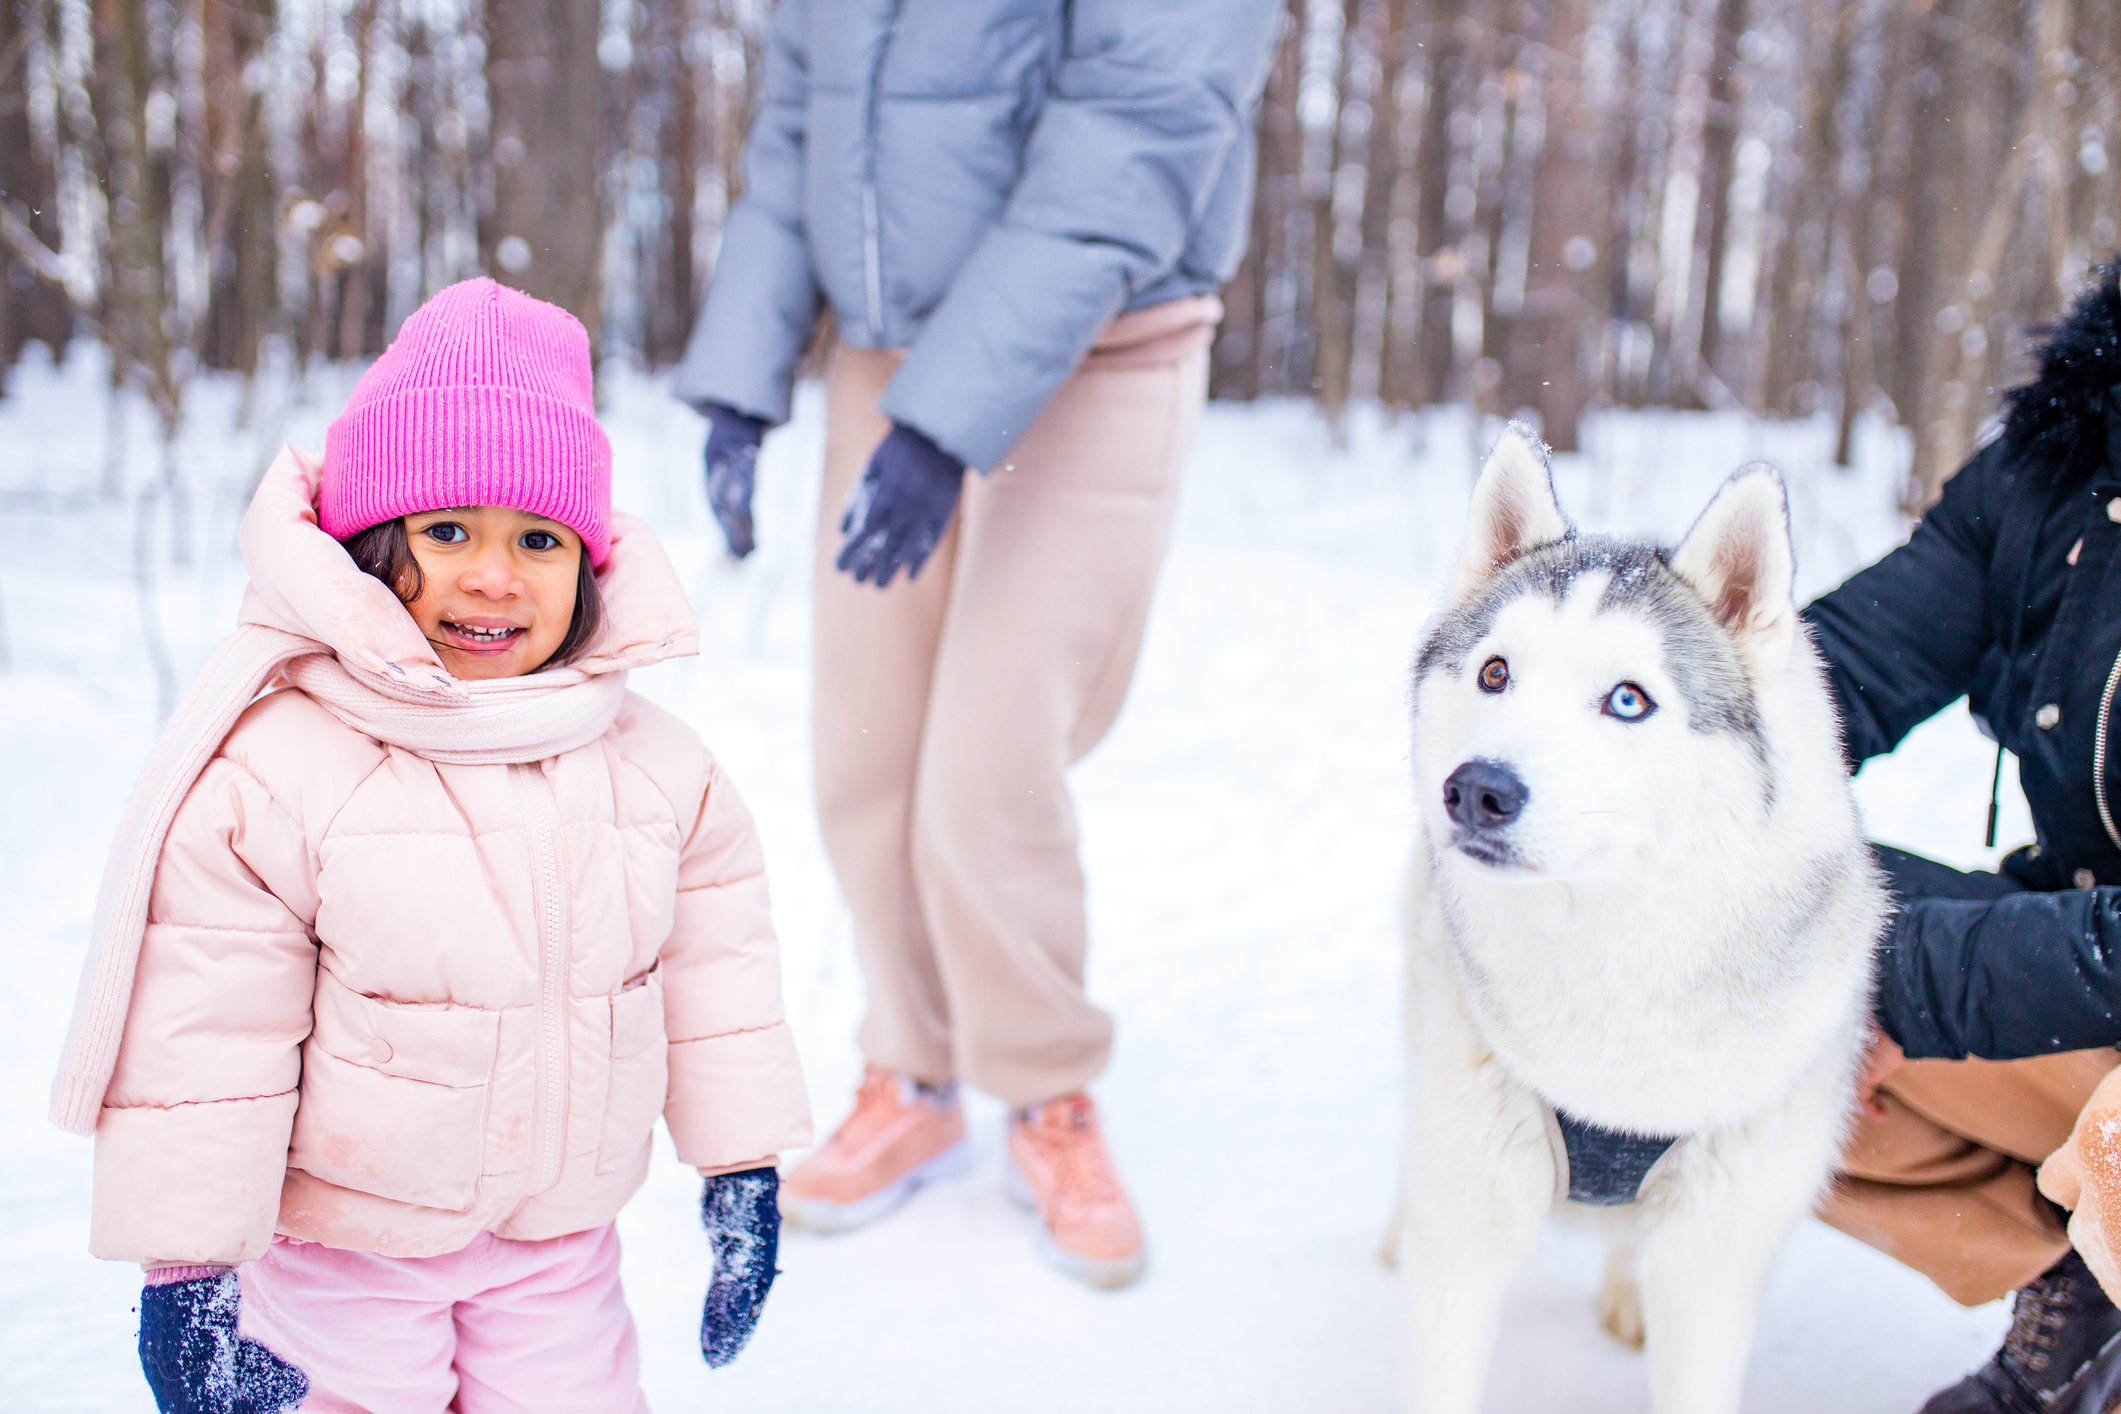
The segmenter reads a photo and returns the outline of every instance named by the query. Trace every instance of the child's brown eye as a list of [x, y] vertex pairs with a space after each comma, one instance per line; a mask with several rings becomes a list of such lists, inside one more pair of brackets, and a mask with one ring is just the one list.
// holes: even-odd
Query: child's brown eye
[[461, 525], [451, 522], [440, 522], [426, 527], [423, 533], [439, 543], [460, 543], [469, 539], [468, 532]]
[[561, 543], [557, 537], [548, 532], [540, 531], [526, 532], [522, 540], [523, 547], [536, 551], [548, 550], [556, 547]]
[[1479, 673], [1479, 684], [1482, 690], [1489, 693], [1499, 693], [1506, 688], [1510, 680], [1508, 666], [1505, 659], [1499, 656], [1493, 656], [1486, 661]]

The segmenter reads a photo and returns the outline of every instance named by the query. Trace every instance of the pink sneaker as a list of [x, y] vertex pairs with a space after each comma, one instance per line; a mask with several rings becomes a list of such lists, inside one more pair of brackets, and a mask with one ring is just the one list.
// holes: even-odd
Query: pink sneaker
[[1146, 1265], [1146, 1254], [1140, 1224], [1103, 1143], [1093, 1102], [1085, 1095], [1075, 1093], [1012, 1115], [1008, 1142], [1010, 1186], [1018, 1199], [1041, 1219], [1039, 1246], [1042, 1255], [1062, 1272], [1097, 1288], [1121, 1288], [1138, 1280]]
[[940, 1088], [922, 1086], [909, 1076], [869, 1064], [852, 1113], [827, 1140], [782, 1179], [778, 1200], [784, 1219], [794, 1226], [818, 1232], [842, 1231], [873, 1221], [905, 1202], [920, 1184], [962, 1171], [970, 1163], [963, 1116], [954, 1083]]

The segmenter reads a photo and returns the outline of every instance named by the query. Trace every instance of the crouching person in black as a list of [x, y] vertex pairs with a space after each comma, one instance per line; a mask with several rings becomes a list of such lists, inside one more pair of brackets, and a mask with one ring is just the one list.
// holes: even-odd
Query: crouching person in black
[[2105, 1414], [2121, 1400], [2121, 1316], [2070, 1243], [2063, 1212], [2035, 1188], [2035, 1169], [2066, 1141], [2093, 1091], [2121, 1059], [2121, 748], [2114, 695], [2121, 684], [2121, 297], [2116, 266], [2105, 269], [2043, 345], [2037, 381], [2012, 392], [2004, 431], [1954, 477], [1907, 543], [1805, 611], [1829, 667], [1853, 762], [1890, 752], [1913, 727], [1961, 696], [2015, 756], [2039, 841], [2007, 856], [2000, 873], [1965, 873], [1894, 849], [1877, 849], [1901, 905], [1882, 948], [1876, 1018], [1883, 1035], [1842, 1173], [1822, 1214], [1828, 1223], [1911, 1266], [1969, 1306], [2017, 1292], [2012, 1331], [1990, 1364], [1930, 1399], [1921, 1414]]

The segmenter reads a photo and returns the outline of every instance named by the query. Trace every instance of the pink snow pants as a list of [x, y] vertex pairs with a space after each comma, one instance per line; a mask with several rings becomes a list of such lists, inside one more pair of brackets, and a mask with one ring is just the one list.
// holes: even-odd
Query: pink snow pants
[[484, 1233], [461, 1251], [429, 1258], [391, 1258], [277, 1237], [261, 1260], [241, 1265], [241, 1331], [304, 1372], [311, 1390], [299, 1409], [310, 1414], [645, 1414], [636, 1332], [621, 1289], [616, 1227], [607, 1226], [542, 1241], [514, 1241]]

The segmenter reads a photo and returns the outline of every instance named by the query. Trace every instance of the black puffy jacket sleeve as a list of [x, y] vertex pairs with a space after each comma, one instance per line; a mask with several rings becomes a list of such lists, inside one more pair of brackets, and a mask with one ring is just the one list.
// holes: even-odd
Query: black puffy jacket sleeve
[[1881, 952], [1875, 1016], [1911, 1059], [1979, 1057], [1999, 1061], [2121, 1043], [2121, 887], [2051, 892], [2029, 891], [1986, 902], [1939, 898], [1909, 899], [1895, 918]]
[[1994, 640], [1989, 579], [2000, 517], [2000, 444], [1993, 444], [1947, 482], [1941, 499], [1923, 518], [1908, 542], [1809, 606], [1803, 616], [1828, 665], [1843, 723], [1844, 749], [1852, 766], [1892, 750], [1915, 727], [1966, 692]]
[[[1879, 952], [1875, 1019], [1912, 1057], [2011, 1059], [2121, 1043], [2121, 889], [2026, 891], [1991, 899], [1930, 896], [1901, 882], [1899, 908]], [[1999, 605], [2015, 594], [2031, 551], [2028, 536], [2004, 533], [2004, 511], [2026, 488], [2012, 486], [2000, 441], [1983, 450], [1954, 477], [1907, 543], [1808, 607], [1804, 616], [1827, 663], [1851, 765], [1891, 751], [1916, 726], [1976, 686], [1985, 659], [1997, 645]], [[2005, 641], [2001, 669], [2009, 672], [2029, 646]]]

